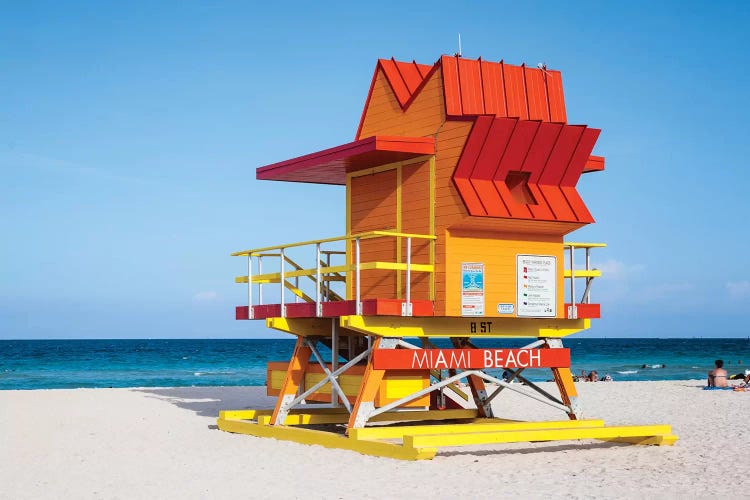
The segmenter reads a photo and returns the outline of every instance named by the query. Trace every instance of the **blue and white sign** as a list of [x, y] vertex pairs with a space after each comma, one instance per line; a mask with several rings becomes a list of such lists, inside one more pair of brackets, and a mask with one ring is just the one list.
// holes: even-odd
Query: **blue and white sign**
[[461, 266], [461, 312], [462, 316], [484, 316], [484, 305], [485, 301], [484, 282], [484, 263], [462, 263]]
[[515, 308], [514, 304], [510, 303], [498, 303], [497, 306], [497, 312], [500, 314], [513, 314], [515, 310]]

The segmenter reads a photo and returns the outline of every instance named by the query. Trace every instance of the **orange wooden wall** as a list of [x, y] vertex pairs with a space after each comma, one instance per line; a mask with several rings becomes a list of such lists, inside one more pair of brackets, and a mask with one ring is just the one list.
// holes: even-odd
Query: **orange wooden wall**
[[[582, 224], [469, 216], [452, 180], [452, 176], [472, 126], [472, 121], [446, 120], [441, 69], [437, 68], [404, 112], [400, 106], [387, 80], [380, 69], [376, 75], [358, 139], [376, 135], [427, 136], [436, 137], [434, 210], [435, 248], [435, 289], [436, 315], [460, 316], [460, 262], [485, 262], [486, 289], [485, 310], [487, 316], [497, 316], [496, 302], [515, 302], [515, 254], [520, 253], [535, 253], [558, 256], [558, 315], [563, 316], [562, 240], [564, 235]], [[352, 178], [350, 188], [352, 233], [375, 229], [396, 229], [395, 172], [390, 170], [374, 175]], [[428, 234], [430, 226], [429, 213], [429, 161], [402, 168], [402, 231]], [[363, 280], [368, 296], [392, 298], [397, 284], [393, 272], [372, 271]], [[368, 250], [368, 258], [395, 252], [397, 248], [382, 241]], [[429, 279], [415, 275], [412, 284], [420, 295], [429, 290]], [[428, 246], [419, 247], [419, 262], [425, 262]]]

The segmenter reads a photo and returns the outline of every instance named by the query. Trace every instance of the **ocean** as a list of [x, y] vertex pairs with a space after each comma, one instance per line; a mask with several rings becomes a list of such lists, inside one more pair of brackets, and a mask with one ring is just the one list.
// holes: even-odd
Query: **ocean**
[[[265, 385], [266, 362], [289, 359], [294, 345], [294, 339], [249, 339], [189, 340], [0, 340], [0, 390], [70, 388]], [[580, 374], [582, 370], [597, 370], [600, 376], [610, 374], [615, 381], [704, 379], [715, 359], [723, 359], [728, 373], [734, 374], [750, 368], [750, 341], [746, 339], [578, 339], [574, 337], [564, 341], [571, 351], [573, 373]], [[520, 347], [526, 343], [524, 339], [501, 340], [477, 340], [478, 347]], [[536, 382], [550, 379], [550, 370], [527, 370], [524, 375]], [[449, 347], [448, 340], [438, 340], [438, 347]]]

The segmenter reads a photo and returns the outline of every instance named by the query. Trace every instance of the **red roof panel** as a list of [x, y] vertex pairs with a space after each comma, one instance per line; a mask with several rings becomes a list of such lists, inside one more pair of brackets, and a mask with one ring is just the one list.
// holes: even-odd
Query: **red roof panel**
[[482, 115], [537, 120], [546, 122], [567, 123], [561, 75], [559, 71], [506, 64], [502, 61], [494, 62], [477, 59], [468, 59], [456, 56], [442, 56], [434, 65], [425, 65], [414, 62], [403, 62], [392, 59], [379, 59], [357, 133], [358, 138], [379, 70], [383, 73], [402, 109], [406, 110], [424, 85], [427, 78], [437, 69], [442, 69], [442, 80], [446, 114], [449, 119], [460, 119]]
[[507, 116], [507, 110], [505, 100], [505, 93], [503, 75], [503, 63], [493, 63], [482, 60], [481, 67], [482, 90], [484, 101], [485, 113], [498, 116]]
[[344, 185], [346, 181], [346, 174], [352, 172], [390, 163], [412, 159], [424, 155], [432, 155], [435, 151], [435, 140], [430, 137], [375, 136], [284, 161], [260, 167], [256, 171], [256, 178], [260, 180], [272, 180]]
[[[453, 180], [470, 215], [581, 223], [589, 223], [594, 221], [576, 190], [575, 184], [589, 161], [589, 154], [599, 133], [597, 129], [536, 121], [478, 116], [470, 133], [454, 174]], [[519, 176], [516, 172], [528, 173], [528, 178], [524, 182], [534, 199], [520, 199], [510, 190], [517, 188]]]
[[461, 58], [457, 59], [458, 65], [460, 93], [463, 115], [478, 115], [485, 114], [481, 75], [480, 68], [480, 61], [468, 59]]

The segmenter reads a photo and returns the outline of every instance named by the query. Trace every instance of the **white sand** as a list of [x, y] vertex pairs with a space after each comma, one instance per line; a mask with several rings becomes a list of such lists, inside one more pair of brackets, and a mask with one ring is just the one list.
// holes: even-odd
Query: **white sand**
[[[587, 417], [604, 418], [608, 424], [670, 423], [680, 439], [673, 447], [630, 446], [592, 441], [503, 445], [444, 450], [433, 461], [407, 462], [359, 455], [351, 452], [216, 431], [215, 420], [218, 410], [269, 406], [263, 388], [199, 388], [0, 391], [0, 498], [213, 498], [231, 495], [236, 498], [490, 498], [518, 495], [524, 498], [572, 497], [579, 498], [665, 497], [670, 498], [750, 498], [750, 392], [702, 391], [698, 381], [628, 382], [578, 384]], [[563, 416], [556, 410], [507, 392], [497, 400], [496, 409], [504, 418], [559, 419]]]

